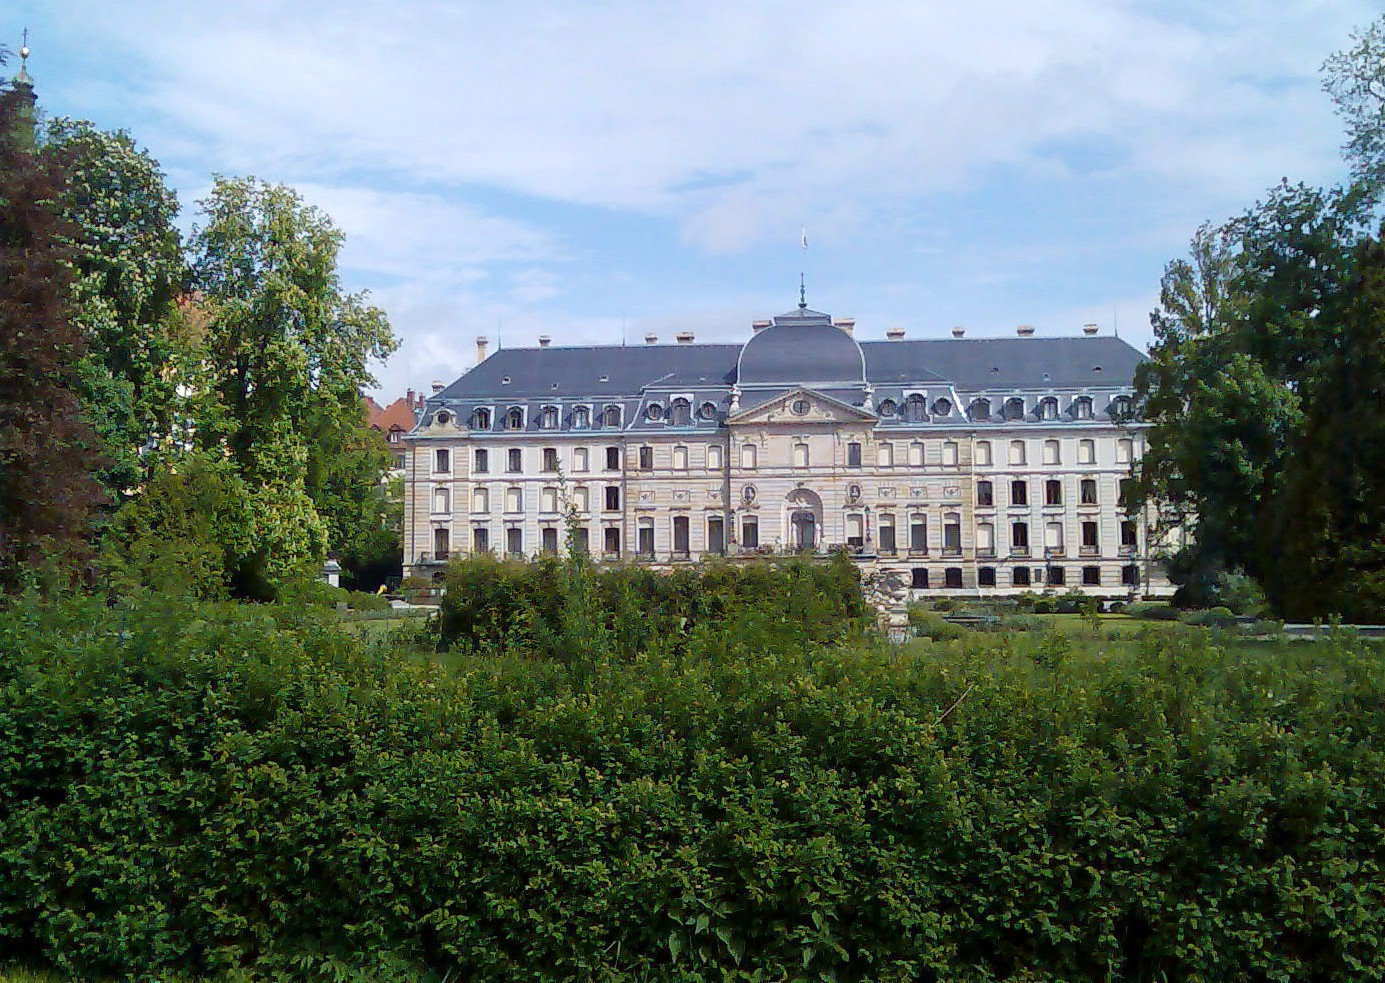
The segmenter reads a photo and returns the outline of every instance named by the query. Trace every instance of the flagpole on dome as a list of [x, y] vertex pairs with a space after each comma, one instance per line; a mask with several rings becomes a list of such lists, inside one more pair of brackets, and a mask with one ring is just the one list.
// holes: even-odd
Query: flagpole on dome
[[806, 301], [806, 264], [808, 243], [808, 239], [806, 231], [806, 226], [804, 226], [801, 233], [802, 257], [800, 277], [800, 295], [799, 306], [800, 310], [806, 310], [807, 306]]

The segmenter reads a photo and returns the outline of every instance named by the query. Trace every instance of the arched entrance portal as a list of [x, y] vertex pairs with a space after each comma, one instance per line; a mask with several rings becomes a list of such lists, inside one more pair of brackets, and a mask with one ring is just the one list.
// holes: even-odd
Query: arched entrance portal
[[822, 521], [822, 503], [820, 497], [810, 490], [801, 488], [790, 492], [785, 501], [785, 520], [784, 527], [788, 532], [788, 544], [790, 548], [798, 550], [810, 550], [817, 549], [821, 541]]

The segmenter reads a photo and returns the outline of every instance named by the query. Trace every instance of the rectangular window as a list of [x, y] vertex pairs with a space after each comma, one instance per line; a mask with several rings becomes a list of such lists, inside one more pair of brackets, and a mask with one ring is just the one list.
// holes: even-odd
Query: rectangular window
[[1116, 463], [1127, 464], [1133, 460], [1133, 441], [1128, 438], [1122, 438], [1117, 441], [1116, 450]]
[[542, 470], [545, 472], [557, 472], [559, 469], [558, 449], [549, 447], [542, 450]]
[[605, 511], [620, 511], [620, 490], [619, 486], [609, 485], [604, 488], [604, 507]]
[[741, 467], [744, 469], [753, 469], [756, 467], [757, 455], [757, 450], [755, 445], [751, 444], [743, 444], [741, 451]]
[[1060, 506], [1062, 503], [1062, 482], [1058, 479], [1048, 479], [1045, 483], [1045, 504], [1048, 506]]
[[603, 552], [609, 556], [618, 556], [621, 551], [621, 539], [619, 527], [609, 526], [603, 530]]
[[996, 571], [994, 567], [981, 567], [978, 571], [978, 587], [996, 587]]
[[978, 441], [975, 447], [975, 463], [979, 466], [990, 466], [992, 463], [992, 444], [988, 441]]
[[1137, 529], [1135, 522], [1131, 520], [1122, 520], [1120, 526], [1121, 545], [1123, 549], [1135, 549], [1138, 545]]
[[922, 467], [924, 463], [924, 444], [921, 442], [912, 442], [909, 447], [909, 466]]
[[1060, 445], [1058, 440], [1052, 439], [1045, 441], [1043, 445], [1043, 463], [1046, 465], [1056, 465], [1060, 463]]
[[474, 462], [473, 473], [482, 474], [488, 473], [488, 451], [485, 449], [476, 449], [474, 457]]
[[483, 553], [489, 551], [490, 547], [488, 529], [483, 526], [477, 526], [473, 528], [473, 553]]
[[1050, 586], [1062, 586], [1066, 584], [1065, 568], [1060, 566], [1049, 567], [1047, 572], [1048, 574], [1047, 581]]
[[918, 515], [911, 516], [910, 527], [910, 540], [909, 547], [912, 552], [927, 553], [927, 532], [926, 517]]
[[864, 532], [863, 515], [854, 513], [846, 516], [846, 533], [848, 546], [859, 548], [864, 545]]
[[1094, 554], [1099, 553], [1098, 523], [1094, 521], [1083, 521], [1081, 525], [1081, 551], [1086, 554]]
[[877, 462], [879, 467], [892, 467], [894, 464], [894, 448], [892, 443], [883, 443], [879, 445], [877, 453]]
[[523, 511], [523, 504], [522, 489], [518, 487], [512, 487], [506, 490], [506, 512], [519, 512]]
[[1078, 451], [1078, 463], [1083, 464], [1091, 464], [1095, 463], [1095, 444], [1093, 440], [1089, 439], [1083, 439], [1079, 442]]
[[690, 555], [690, 518], [685, 515], [679, 515], [674, 517], [672, 521], [673, 535], [673, 550], [676, 555], [685, 557]]
[[944, 572], [944, 587], [948, 589], [961, 589], [963, 585], [963, 572], [961, 568], [957, 567], [947, 567]]
[[447, 449], [436, 449], [434, 453], [434, 471], [437, 473], [450, 473], [450, 451]]
[[512, 448], [507, 451], [507, 472], [512, 473], [518, 473], [522, 471], [522, 449], [518, 448]]
[[637, 535], [637, 552], [647, 558], [652, 557], [655, 551], [654, 542], [654, 527], [652, 519], [640, 519]]
[[1028, 555], [1029, 549], [1029, 531], [1027, 523], [1023, 522], [1012, 523], [1011, 539], [1012, 553], [1019, 555]]
[[942, 464], [945, 466], [954, 466], [958, 464], [959, 457], [958, 444], [954, 441], [944, 441], [942, 449]]
[[992, 523], [987, 522], [977, 525], [976, 550], [978, 555], [989, 556], [994, 555], [995, 543], [995, 528]]
[[1011, 482], [1011, 488], [1010, 501], [1012, 506], [1023, 506], [1028, 504], [1027, 497], [1027, 483], [1023, 480], [1015, 480]]
[[850, 441], [847, 445], [847, 467], [858, 468], [862, 466], [862, 448], [860, 443]]
[[572, 504], [576, 511], [580, 514], [587, 514], [590, 510], [590, 502], [589, 489], [584, 486], [580, 486], [574, 489]]
[[759, 544], [757, 516], [745, 516], [742, 521], [741, 538], [741, 545], [746, 548], [758, 548]]
[[994, 503], [993, 488], [992, 482], [988, 480], [982, 480], [977, 482], [977, 507], [992, 507]]
[[673, 452], [673, 468], [680, 470], [687, 470], [689, 466], [689, 452], [686, 446], [679, 445], [674, 447]]
[[1131, 564], [1122, 567], [1121, 580], [1122, 586], [1137, 587], [1140, 583], [1138, 566]]
[[654, 465], [653, 462], [653, 447], [646, 445], [641, 445], [638, 450], [638, 466], [640, 470], [652, 470]]
[[896, 550], [896, 532], [893, 514], [884, 514], [879, 517], [879, 548], [881, 552], [893, 554]]
[[707, 468], [710, 470], [719, 470], [723, 468], [723, 451], [721, 446], [716, 444], [707, 445]]
[[558, 511], [558, 488], [549, 486], [541, 489], [541, 496], [540, 511], [547, 512], [554, 512]]
[[1061, 554], [1065, 548], [1063, 522], [1047, 522], [1045, 526], [1045, 548], [1051, 554]]
[[1132, 510], [1133, 506], [1132, 498], [1133, 490], [1131, 479], [1123, 478], [1119, 480], [1118, 495], [1118, 504], [1122, 510], [1128, 512]]
[[1101, 571], [1099, 566], [1084, 566], [1082, 569], [1082, 582], [1084, 586], [1099, 586], [1101, 582], [1100, 575]]
[[541, 551], [547, 554], [555, 554], [558, 550], [558, 531], [556, 527], [549, 526], [541, 529]]
[[1027, 587], [1031, 585], [1030, 571], [1028, 567], [1017, 567], [1012, 570], [1012, 585], [1019, 587]]
[[507, 552], [514, 557], [523, 557], [523, 532], [521, 528], [517, 526], [513, 526], [506, 529], [506, 537], [507, 541], [506, 546]]
[[795, 443], [793, 447], [793, 463], [795, 467], [809, 467], [809, 448], [807, 443]]
[[589, 529], [585, 526], [577, 526], [572, 529], [573, 537], [573, 547], [577, 552], [585, 554], [589, 552], [590, 547], [589, 542]]
[[943, 534], [943, 547], [944, 555], [959, 555], [961, 550], [960, 516], [956, 514], [950, 514], [944, 517]]
[[616, 471], [620, 470], [620, 451], [618, 447], [607, 447], [605, 455], [605, 470], [612, 471]]
[[1024, 441], [1020, 440], [1015, 440], [1010, 442], [1009, 449], [1009, 463], [1012, 465], [1023, 465], [1027, 463], [1026, 458], [1026, 454]]
[[716, 554], [725, 553], [724, 519], [719, 516], [708, 517], [707, 530], [708, 553]]
[[482, 513], [487, 513], [490, 511], [489, 506], [489, 500], [488, 491], [485, 487], [474, 488], [472, 508], [473, 512]]
[[573, 454], [573, 471], [579, 473], [588, 472], [589, 456], [588, 449], [584, 447], [579, 447], [574, 449]]
[[1098, 504], [1097, 490], [1097, 483], [1095, 479], [1087, 478], [1081, 480], [1080, 492], [1082, 505], [1094, 505]]
[[929, 573], [927, 568], [916, 567], [911, 569], [911, 588], [916, 589], [929, 589]]

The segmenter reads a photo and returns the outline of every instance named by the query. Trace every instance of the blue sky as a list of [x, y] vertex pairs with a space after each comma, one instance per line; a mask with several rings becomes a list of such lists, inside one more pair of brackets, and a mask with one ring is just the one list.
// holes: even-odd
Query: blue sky
[[379, 373], [382, 395], [453, 378], [471, 364], [478, 333], [517, 346], [549, 333], [557, 344], [612, 343], [692, 329], [702, 341], [747, 338], [751, 320], [792, 308], [805, 262], [810, 306], [856, 320], [860, 338], [900, 325], [913, 337], [944, 336], [956, 324], [972, 335], [1009, 334], [1022, 322], [1046, 334], [1075, 334], [1086, 321], [1146, 344], [1160, 273], [1201, 221], [1238, 214], [1282, 176], [1325, 184], [1341, 179], [1340, 129], [1319, 83], [1319, 65], [1379, 12], [1371, 2], [1121, 2], [1114, 0], [934, 2], [529, 2], [325, 3], [0, 0], [0, 30], [13, 50], [22, 26], [30, 27], [31, 67], [44, 111], [128, 130], [162, 162], [191, 222], [214, 173], [247, 174], [292, 185], [345, 229], [344, 280], [388, 311], [403, 348]]

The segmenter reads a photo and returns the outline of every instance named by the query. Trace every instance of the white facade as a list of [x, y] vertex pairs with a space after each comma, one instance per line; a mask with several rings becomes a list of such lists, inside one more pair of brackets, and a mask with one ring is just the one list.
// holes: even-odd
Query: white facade
[[[1171, 588], [1158, 565], [1150, 561], [1145, 522], [1120, 507], [1121, 485], [1143, 451], [1143, 427], [1123, 420], [1128, 377], [1077, 387], [1002, 385], [980, 390], [929, 378], [925, 391], [873, 379], [841, 380], [842, 366], [822, 370], [831, 385], [757, 380], [757, 370], [743, 354], [730, 378], [709, 382], [703, 363], [678, 371], [679, 358], [714, 365], [727, 346], [659, 347], [676, 369], [629, 392], [568, 394], [591, 372], [612, 380], [627, 349], [527, 349], [506, 351], [507, 361], [482, 372], [499, 353], [429, 402], [420, 425], [406, 440], [405, 574], [430, 576], [451, 556], [485, 550], [525, 557], [566, 548], [568, 514], [593, 557], [669, 566], [715, 555], [847, 548], [867, 570], [893, 572], [920, 591], [972, 595], [1073, 588], [1104, 597], [1167, 594]], [[814, 340], [786, 317], [773, 322], [783, 341]], [[862, 362], [894, 366], [889, 342], [880, 342]], [[554, 355], [553, 382], [532, 368]], [[527, 387], [559, 394], [511, 389], [523, 371]], [[1036, 355], [1042, 351], [1042, 339], [1023, 339]]]

